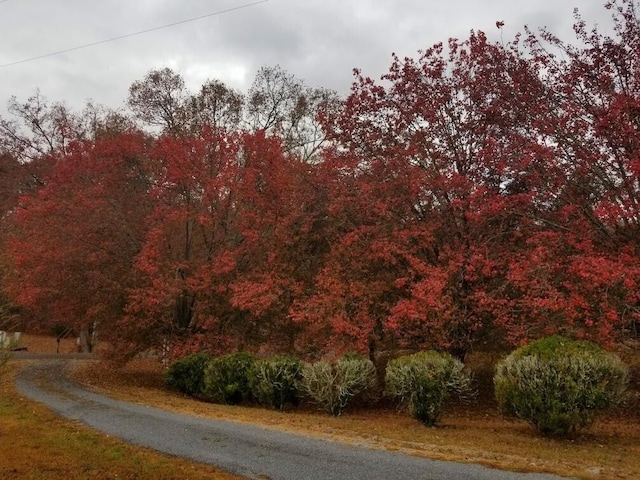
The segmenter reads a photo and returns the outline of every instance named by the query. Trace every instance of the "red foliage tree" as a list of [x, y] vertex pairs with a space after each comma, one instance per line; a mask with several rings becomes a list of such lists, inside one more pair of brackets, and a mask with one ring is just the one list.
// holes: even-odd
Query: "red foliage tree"
[[[517, 291], [514, 312], [520, 312], [520, 325], [513, 320], [507, 329], [511, 337], [521, 338], [551, 330], [604, 342], [610, 341], [636, 325], [639, 318], [640, 252], [638, 248], [640, 212], [639, 110], [640, 102], [640, 25], [634, 1], [614, 0], [604, 6], [612, 12], [614, 31], [611, 37], [595, 29], [589, 30], [577, 11], [575, 29], [579, 46], [569, 45], [545, 31], [538, 37], [530, 32], [527, 41], [534, 61], [544, 67], [544, 81], [551, 94], [546, 115], [538, 115], [539, 130], [552, 148], [556, 186], [541, 218], [545, 230], [527, 240], [527, 250], [518, 253], [511, 269], [509, 287]], [[562, 60], [549, 53], [548, 44], [563, 52]]]
[[[175, 336], [195, 335], [202, 332], [212, 320], [203, 312], [195, 313], [196, 302], [203, 301], [196, 293], [206, 290], [211, 297], [221, 292], [213, 283], [223, 282], [225, 266], [223, 262], [218, 263], [219, 270], [211, 273], [211, 277], [200, 279], [199, 275], [202, 264], [219, 257], [233, 237], [231, 226], [234, 200], [232, 190], [234, 166], [237, 161], [238, 144], [229, 137], [223, 137], [216, 131], [211, 130], [198, 137], [160, 137], [150, 152], [150, 167], [153, 186], [150, 191], [155, 207], [146, 220], [148, 229], [144, 245], [135, 265], [141, 285], [130, 294], [127, 316], [119, 326], [128, 333], [131, 343], [127, 348], [132, 352], [159, 344]], [[218, 309], [217, 313], [223, 316], [223, 309]]]
[[81, 336], [83, 349], [90, 351], [93, 345], [92, 338], [99, 328], [102, 337], [117, 339], [111, 329], [125, 307], [127, 289], [132, 287], [131, 267], [139, 249], [145, 208], [146, 180], [141, 170], [144, 153], [144, 138], [137, 134], [124, 134], [112, 139], [88, 143], [78, 142], [69, 146], [67, 154], [54, 157], [55, 164], [46, 184], [35, 195], [22, 197], [20, 207], [14, 210], [9, 219], [11, 224], [6, 249], [11, 264], [6, 280], [6, 290], [14, 301], [49, 319], [50, 325], [61, 324], [72, 328]]
[[133, 350], [165, 342], [173, 344], [174, 353], [203, 348], [219, 351], [235, 348], [293, 348], [295, 329], [287, 319], [289, 305], [311, 280], [316, 261], [306, 239], [314, 229], [312, 212], [316, 205], [310, 180], [314, 168], [286, 155], [279, 139], [259, 133], [252, 134], [219, 129], [204, 131], [196, 137], [162, 137], [151, 153], [154, 166], [154, 188], [152, 192], [156, 207], [149, 220], [149, 233], [137, 263], [142, 285], [132, 293], [128, 316], [122, 326], [131, 330], [138, 343]]
[[472, 33], [467, 42], [449, 41], [447, 52], [441, 43], [424, 52], [418, 61], [395, 58], [381, 85], [358, 74], [351, 93], [338, 117], [326, 119], [336, 145], [337, 174], [354, 193], [336, 192], [333, 208], [351, 221], [334, 239], [332, 252], [320, 278], [318, 294], [307, 303], [311, 324], [328, 318], [327, 328], [348, 343], [355, 340], [361, 349], [377, 337], [415, 347], [446, 348], [461, 356], [478, 339], [519, 341], [553, 331], [609, 341], [617, 325], [637, 314], [638, 257], [636, 200], [638, 193], [637, 127], [635, 111], [637, 100], [638, 24], [632, 1], [608, 4], [615, 14], [617, 38], [611, 39], [595, 31], [589, 34], [579, 20], [575, 28], [585, 47], [569, 47], [545, 33], [544, 38], [569, 53], [567, 62], [559, 62], [531, 36], [527, 40], [531, 55], [524, 54], [518, 38], [510, 45], [491, 44], [482, 33]]
[[[476, 294], [492, 286], [497, 275], [505, 270], [505, 256], [519, 244], [512, 232], [532, 227], [526, 216], [546, 193], [545, 177], [540, 174], [546, 169], [547, 151], [538, 141], [533, 123], [534, 114], [546, 94], [535, 66], [521, 58], [515, 43], [511, 49], [492, 44], [479, 32], [464, 42], [450, 41], [447, 53], [441, 43], [424, 52], [418, 61], [395, 58], [389, 73], [383, 77], [387, 88], [359, 75], [341, 115], [331, 125], [338, 148], [339, 171], [351, 175], [358, 200], [354, 225], [347, 227], [336, 248], [344, 250], [338, 269], [360, 278], [364, 304], [354, 315], [340, 313], [354, 332], [367, 316], [366, 338], [384, 333], [415, 347], [432, 346], [451, 349], [461, 356], [488, 321], [476, 306]], [[334, 287], [346, 293], [355, 280], [324, 271], [334, 278]], [[371, 240], [361, 244], [355, 241], [363, 231]], [[532, 182], [539, 191], [532, 195]], [[342, 192], [335, 197], [343, 203]], [[346, 146], [348, 155], [339, 153]]]
[[[173, 345], [174, 354], [204, 348], [218, 352], [243, 348], [266, 351], [293, 350], [319, 356], [330, 350], [376, 351], [397, 347], [446, 349], [462, 357], [476, 342], [515, 343], [552, 332], [608, 342], [640, 320], [640, 137], [640, 29], [633, 0], [612, 0], [605, 5], [613, 12], [614, 34], [610, 37], [588, 28], [578, 15], [575, 30], [582, 45], [571, 46], [545, 32], [505, 44], [491, 43], [481, 32], [424, 50], [417, 60], [394, 58], [388, 74], [378, 83], [357, 73], [351, 94], [339, 108], [332, 93], [311, 89], [279, 69], [264, 69], [247, 98], [213, 81], [197, 95], [188, 94], [179, 75], [167, 70], [153, 73], [132, 87], [129, 103], [141, 119], [165, 128], [162, 136], [144, 139], [136, 134], [117, 135], [126, 120], [115, 116], [90, 143], [69, 140], [66, 116], [26, 105], [22, 117], [51, 121], [62, 138], [33, 132], [33, 155], [51, 148], [56, 168], [46, 185], [9, 215], [14, 226], [8, 246], [15, 274], [9, 290], [22, 304], [49, 308], [56, 318], [77, 319], [81, 325], [117, 323], [125, 357], [146, 348]], [[3, 122], [4, 142], [19, 152], [16, 125]], [[325, 132], [319, 132], [315, 112], [320, 109]], [[8, 156], [0, 166], [12, 169], [18, 165]], [[546, 47], [550, 44], [565, 55], [557, 59]], [[252, 131], [241, 131], [242, 118]]]

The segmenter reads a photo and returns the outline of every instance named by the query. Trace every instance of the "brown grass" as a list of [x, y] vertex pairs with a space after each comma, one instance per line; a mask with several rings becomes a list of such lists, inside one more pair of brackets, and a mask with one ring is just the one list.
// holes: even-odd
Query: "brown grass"
[[[26, 347], [28, 352], [37, 353], [56, 353], [57, 349], [57, 342], [55, 337], [42, 335], [24, 334], [21, 337], [18, 347]], [[59, 353], [73, 353], [78, 352], [78, 349], [75, 338], [65, 338], [60, 341]]]
[[15, 389], [13, 380], [19, 365], [17, 361], [7, 364], [0, 378], [0, 479], [104, 479], [108, 478], [176, 480], [185, 478], [196, 479], [232, 480], [240, 478], [221, 472], [214, 468], [136, 447], [98, 433], [78, 423], [65, 420], [55, 415], [40, 405], [21, 398]]
[[[498, 414], [494, 404], [486, 395], [489, 372], [479, 374], [482, 401], [449, 406], [438, 428], [427, 428], [405, 414], [396, 412], [394, 408], [380, 409], [350, 409], [338, 418], [327, 416], [308, 406], [294, 411], [282, 413], [260, 408], [217, 405], [197, 401], [162, 389], [162, 367], [153, 361], [137, 361], [118, 371], [103, 363], [96, 363], [77, 372], [78, 378], [97, 389], [129, 401], [153, 405], [165, 409], [213, 418], [258, 424], [270, 428], [307, 434], [317, 437], [386, 449], [437, 459], [479, 463], [487, 466], [516, 471], [545, 472], [586, 479], [640, 479], [640, 419], [637, 414], [625, 417], [613, 416], [599, 421], [588, 433], [571, 440], [548, 439], [540, 436], [525, 423], [505, 420]], [[475, 358], [475, 364], [482, 365], [487, 358]]]
[[[268, 428], [296, 432], [355, 444], [384, 448], [437, 459], [479, 463], [488, 466], [517, 471], [545, 472], [585, 479], [640, 479], [640, 413], [637, 402], [623, 414], [613, 415], [596, 423], [589, 432], [572, 440], [548, 439], [540, 436], [525, 423], [506, 420], [499, 415], [491, 396], [491, 368], [497, 356], [475, 354], [468, 362], [476, 373], [479, 392], [478, 400], [468, 404], [453, 404], [446, 410], [439, 428], [426, 428], [405, 414], [398, 413], [393, 409], [349, 409], [339, 418], [328, 417], [309, 406], [283, 413], [255, 407], [234, 407], [204, 403], [165, 390], [162, 385], [162, 367], [151, 360], [133, 362], [123, 369], [117, 370], [102, 362], [89, 362], [77, 374], [80, 380], [96, 389], [122, 399], [176, 411], [213, 418], [260, 424]], [[55, 338], [24, 336], [24, 341], [30, 352], [55, 352]], [[636, 367], [636, 383], [640, 364], [640, 354], [626, 351], [625, 360]], [[75, 341], [71, 341], [66, 347], [75, 350]]]

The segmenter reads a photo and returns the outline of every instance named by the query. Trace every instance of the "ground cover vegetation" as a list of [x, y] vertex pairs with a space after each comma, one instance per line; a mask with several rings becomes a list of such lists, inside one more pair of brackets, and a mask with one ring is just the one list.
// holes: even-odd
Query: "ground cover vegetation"
[[[417, 59], [393, 57], [389, 72], [378, 82], [356, 70], [351, 92], [345, 99], [321, 88], [311, 88], [279, 67], [262, 68], [246, 95], [212, 79], [195, 92], [188, 90], [179, 74], [168, 69], [153, 71], [130, 87], [127, 110], [115, 111], [90, 105], [82, 112], [71, 112], [61, 103], [48, 103], [41, 95], [8, 104], [14, 119], [0, 119], [0, 262], [1, 308], [45, 331], [63, 325], [78, 334], [83, 351], [92, 351], [98, 339], [107, 340], [110, 358], [123, 363], [149, 350], [169, 361], [199, 351], [214, 357], [244, 351], [261, 358], [284, 353], [305, 359], [300, 370], [335, 377], [339, 363], [325, 360], [352, 350], [369, 359], [381, 372], [388, 356], [429, 349], [445, 352], [462, 361], [478, 346], [502, 350], [555, 333], [608, 346], [637, 338], [640, 319], [640, 24], [634, 0], [611, 0], [604, 5], [612, 15], [612, 34], [605, 34], [576, 17], [576, 39], [566, 43], [547, 32], [528, 31], [509, 42], [492, 43], [482, 31], [424, 49]], [[200, 380], [226, 402], [242, 400], [251, 387], [232, 381], [220, 390], [212, 372]]]

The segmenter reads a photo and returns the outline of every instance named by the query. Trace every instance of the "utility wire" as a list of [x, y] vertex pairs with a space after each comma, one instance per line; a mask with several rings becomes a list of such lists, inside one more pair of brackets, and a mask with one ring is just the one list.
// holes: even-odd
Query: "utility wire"
[[[183, 24], [192, 22], [206, 18], [223, 14], [251, 7], [260, 4], [268, 2], [269, 0], [258, 1], [203, 15], [175, 22], [168, 24], [118, 36], [107, 39], [86, 44], [37, 56], [5, 64], [0, 65], [0, 68], [3, 68], [33, 61], [66, 53], [107, 43], [122, 39], [136, 36], [163, 29]], [[9, 0], [0, 0], [1, 4]]]

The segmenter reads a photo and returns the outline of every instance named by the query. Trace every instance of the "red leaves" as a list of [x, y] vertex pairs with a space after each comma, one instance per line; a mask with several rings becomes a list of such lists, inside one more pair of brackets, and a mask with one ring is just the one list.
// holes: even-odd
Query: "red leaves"
[[[436, 44], [415, 59], [395, 57], [380, 84], [356, 71], [351, 95], [339, 107], [328, 101], [320, 115], [332, 144], [309, 163], [296, 159], [292, 136], [275, 126], [266, 133], [225, 130], [216, 123], [198, 130], [195, 119], [185, 119], [193, 133], [144, 139], [134, 134], [68, 146], [66, 156], [59, 157], [49, 184], [11, 215], [16, 231], [8, 245], [17, 272], [10, 289], [24, 305], [46, 305], [54, 315], [114, 322], [138, 349], [167, 343], [187, 351], [207, 344], [212, 349], [239, 348], [297, 350], [318, 355], [329, 349], [370, 351], [382, 348], [441, 348], [462, 354], [478, 340], [516, 343], [554, 331], [608, 342], [640, 315], [640, 82], [640, 31], [631, 0], [612, 1], [616, 35], [609, 39], [578, 20], [576, 31], [584, 47], [566, 45], [548, 33], [541, 36], [566, 53], [566, 60], [555, 59], [531, 33], [524, 53], [518, 38], [509, 44], [491, 43], [482, 32], [472, 32], [468, 40]], [[4, 159], [0, 167], [15, 170], [16, 165]], [[12, 198], [5, 211], [17, 205]]]
[[[129, 308], [131, 326], [142, 322], [149, 326], [147, 336], [176, 335], [186, 339], [196, 334], [202, 339], [227, 337], [226, 345], [256, 345], [260, 342], [292, 342], [287, 315], [292, 302], [312, 280], [316, 261], [307, 244], [315, 234], [313, 225], [316, 205], [308, 166], [286, 155], [279, 140], [261, 133], [253, 134], [217, 131], [215, 135], [184, 138], [162, 138], [151, 152], [156, 186], [155, 195], [159, 201], [153, 214], [149, 216], [149, 230], [137, 263], [143, 284], [134, 291], [135, 302]], [[171, 306], [176, 297], [189, 298], [188, 304], [175, 311]], [[164, 300], [158, 305], [158, 292]]]
[[[637, 244], [639, 193], [637, 128], [631, 127], [637, 99], [625, 89], [624, 72], [633, 72], [640, 52], [628, 47], [640, 44], [637, 25], [625, 18], [617, 32], [625, 41], [604, 39], [595, 34], [584, 39], [599, 48], [569, 49], [572, 60], [563, 67], [531, 40], [534, 57], [522, 55], [517, 40], [509, 45], [491, 44], [482, 33], [472, 33], [467, 41], [450, 40], [447, 53], [441, 43], [425, 51], [418, 60], [394, 58], [383, 86], [357, 72], [353, 88], [340, 117], [330, 127], [341, 145], [339, 170], [344, 186], [337, 182], [330, 211], [344, 229], [336, 239], [322, 278], [331, 278], [315, 299], [339, 309], [341, 321], [357, 324], [362, 313], [379, 320], [387, 333], [414, 346], [467, 348], [479, 331], [503, 331], [512, 342], [558, 329], [568, 334], [606, 338], [629, 310], [638, 310], [637, 300], [625, 286], [637, 283], [637, 251], [624, 266], [620, 261], [620, 246]], [[407, 233], [422, 235], [423, 241], [416, 244], [405, 241]], [[364, 322], [370, 336], [375, 322]]]
[[103, 335], [108, 336], [109, 328], [122, 313], [122, 307], [125, 303], [127, 290], [131, 285], [131, 268], [139, 247], [141, 220], [145, 215], [144, 183], [131, 180], [139, 171], [142, 152], [142, 137], [135, 135], [123, 135], [116, 139], [99, 141], [93, 144], [74, 144], [68, 155], [58, 157], [46, 185], [35, 194], [24, 201], [23, 207], [11, 219], [13, 224], [6, 248], [16, 275], [7, 276], [5, 287], [17, 302], [48, 319], [51, 324], [61, 324], [78, 330], [100, 322], [105, 328]]

